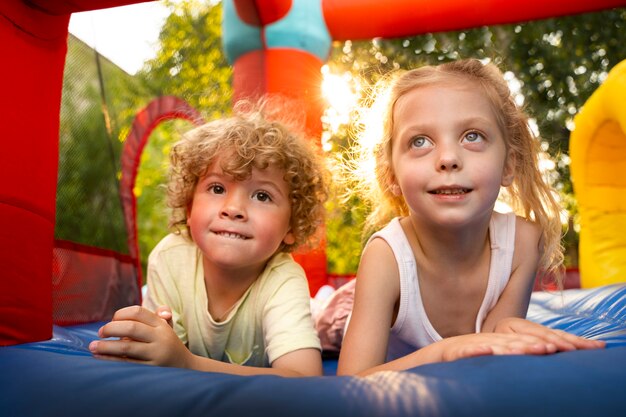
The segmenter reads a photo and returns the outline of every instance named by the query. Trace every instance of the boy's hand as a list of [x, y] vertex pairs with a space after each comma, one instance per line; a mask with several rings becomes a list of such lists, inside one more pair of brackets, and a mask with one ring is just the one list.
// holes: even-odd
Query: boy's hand
[[112, 321], [101, 327], [98, 334], [102, 338], [116, 337], [120, 340], [98, 340], [90, 343], [89, 348], [96, 358], [112, 360], [117, 360], [163, 366], [179, 367], [183, 368], [187, 367], [193, 355], [183, 344], [165, 319], [147, 309], [137, 306], [132, 306], [118, 310], [114, 315]]
[[173, 324], [172, 319], [173, 315], [170, 307], [165, 305], [157, 308], [155, 312], [155, 314], [167, 322], [169, 326], [173, 328]]
[[547, 327], [531, 321], [519, 318], [511, 317], [500, 320], [493, 331], [497, 333], [511, 333], [529, 335], [537, 337], [555, 345], [558, 351], [568, 351], [580, 349], [589, 349], [604, 348], [606, 344], [602, 341], [586, 339], [561, 330], [553, 329]]

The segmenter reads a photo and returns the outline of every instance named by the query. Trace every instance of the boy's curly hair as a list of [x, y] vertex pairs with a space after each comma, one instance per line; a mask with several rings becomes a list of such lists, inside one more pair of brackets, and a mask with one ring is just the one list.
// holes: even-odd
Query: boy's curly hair
[[247, 102], [235, 106], [235, 116], [211, 121], [186, 133], [171, 149], [169, 181], [167, 188], [168, 205], [172, 210], [169, 223], [170, 228], [191, 238], [187, 224], [187, 216], [198, 181], [218, 158], [223, 171], [237, 180], [244, 180], [250, 177], [253, 168], [262, 169], [272, 166], [284, 171], [284, 179], [288, 185], [291, 208], [290, 225], [296, 241], [289, 245], [283, 243], [278, 251], [289, 252], [304, 244], [308, 243], [324, 220], [324, 203], [328, 196], [326, 174], [320, 153], [309, 140], [289, 129], [285, 123], [267, 118], [274, 115], [262, 104], [249, 106]]

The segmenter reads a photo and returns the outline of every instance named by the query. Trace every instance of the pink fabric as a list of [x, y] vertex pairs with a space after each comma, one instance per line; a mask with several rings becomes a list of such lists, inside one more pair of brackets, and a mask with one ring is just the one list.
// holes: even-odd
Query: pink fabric
[[315, 318], [315, 326], [318, 333], [323, 351], [328, 352], [339, 352], [341, 348], [342, 342], [347, 321], [352, 309], [354, 301], [354, 293], [356, 280], [353, 279], [348, 282], [339, 288], [329, 297], [325, 300], [320, 309], [320, 313]]

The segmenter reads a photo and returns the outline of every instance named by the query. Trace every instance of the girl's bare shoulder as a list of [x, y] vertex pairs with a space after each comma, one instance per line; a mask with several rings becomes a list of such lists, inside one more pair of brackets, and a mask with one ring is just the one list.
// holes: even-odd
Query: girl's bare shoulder
[[520, 216], [516, 216], [516, 247], [518, 243], [526, 247], [534, 246], [534, 247], [538, 248], [541, 240], [542, 235], [542, 231], [540, 225], [533, 221], [527, 219]]

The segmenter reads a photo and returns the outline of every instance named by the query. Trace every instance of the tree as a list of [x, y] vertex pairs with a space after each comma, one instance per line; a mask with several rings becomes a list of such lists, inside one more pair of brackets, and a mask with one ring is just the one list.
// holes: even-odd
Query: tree
[[[355, 42], [349, 41], [335, 43], [328, 65], [333, 73], [349, 72], [366, 85], [370, 85], [390, 70], [437, 63], [453, 59], [470, 57], [490, 59], [515, 76], [529, 112], [536, 120], [547, 150], [558, 162], [553, 174], [568, 209], [574, 216], [576, 211], [569, 175], [567, 145], [573, 117], [613, 65], [626, 57], [626, 45], [621, 40], [624, 30], [625, 8], [600, 12], [517, 24], [494, 26], [396, 39], [379, 39]], [[188, 0], [181, 3], [168, 3], [173, 11], [163, 27], [160, 37], [160, 49], [156, 58], [148, 62], [139, 75], [144, 85], [154, 96], [172, 94], [185, 99], [210, 119], [230, 114], [232, 92], [231, 87], [232, 71], [221, 50], [221, 4]], [[328, 204], [327, 243], [329, 271], [342, 273], [355, 272], [361, 249], [360, 230], [368, 208], [353, 196], [347, 206], [341, 207], [337, 197]], [[141, 194], [139, 202], [139, 221], [150, 218], [150, 207], [156, 206], [155, 197], [149, 197], [148, 189], [158, 190], [157, 185], [164, 181], [151, 174], [141, 179]], [[350, 147], [350, 125], [332, 134], [330, 141], [333, 153], [341, 153]], [[567, 235], [569, 247], [576, 247], [576, 233]], [[574, 253], [567, 262], [575, 266], [576, 261]], [[157, 158], [158, 151], [148, 158]], [[176, 131], [168, 141], [178, 135]]]
[[138, 74], [155, 96], [174, 95], [184, 99], [209, 119], [220, 117], [230, 113], [232, 92], [231, 84], [232, 70], [222, 51], [221, 36], [221, 3], [216, 3], [188, 0], [181, 2], [166, 1], [172, 12], [165, 22], [159, 37], [159, 49], [156, 57], [148, 62]]
[[56, 210], [55, 238], [113, 250], [122, 253], [127, 253], [126, 235], [118, 189], [119, 157], [123, 141], [134, 116], [134, 110], [140, 107], [142, 102], [148, 100], [148, 94], [136, 80], [76, 38], [70, 35], [64, 77], [59, 138], [59, 165]]
[[[511, 71], [517, 80], [528, 111], [535, 118], [547, 151], [558, 162], [552, 174], [565, 206], [573, 217], [576, 213], [575, 200], [572, 196], [572, 186], [569, 177], [568, 141], [570, 131], [573, 127], [573, 117], [606, 76], [608, 70], [626, 57], [626, 44], [622, 41], [626, 16], [626, 8], [509, 25], [502, 25], [396, 39], [376, 39], [372, 41], [346, 42], [335, 46], [329, 64], [333, 73], [351, 72], [366, 85], [370, 85], [390, 70], [411, 68], [427, 64], [435, 64], [459, 58], [491, 59], [505, 71]], [[357, 209], [353, 206], [360, 202], [352, 200], [350, 205], [342, 214], [344, 223], [330, 226], [329, 233], [339, 235], [339, 229], [353, 227], [367, 209]], [[576, 267], [577, 234], [570, 229], [565, 242], [568, 253], [565, 264]], [[335, 151], [350, 148], [349, 127], [331, 138]]]

